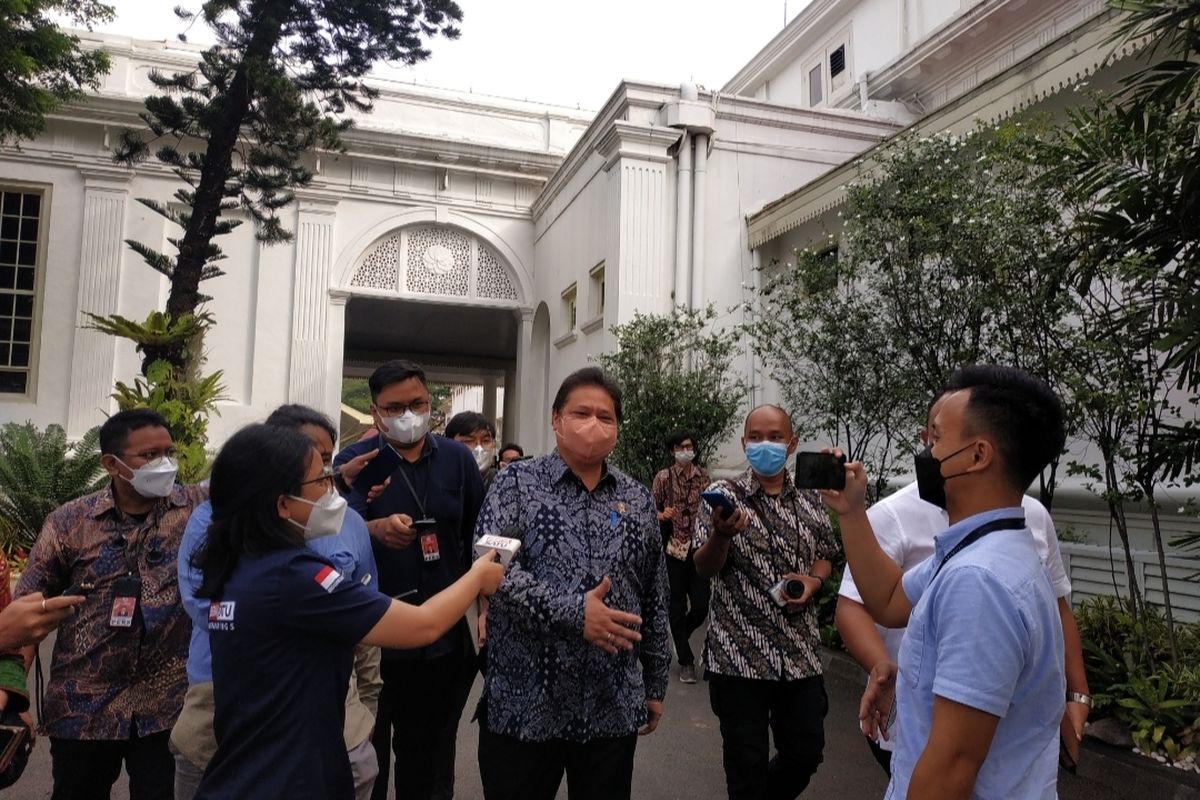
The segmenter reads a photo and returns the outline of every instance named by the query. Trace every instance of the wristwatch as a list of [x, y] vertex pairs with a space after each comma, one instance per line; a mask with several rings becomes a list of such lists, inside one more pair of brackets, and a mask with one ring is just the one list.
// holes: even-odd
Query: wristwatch
[[1068, 691], [1067, 694], [1067, 702], [1076, 702], [1085, 705], [1089, 708], [1093, 708], [1093, 700], [1091, 696], [1083, 693]]

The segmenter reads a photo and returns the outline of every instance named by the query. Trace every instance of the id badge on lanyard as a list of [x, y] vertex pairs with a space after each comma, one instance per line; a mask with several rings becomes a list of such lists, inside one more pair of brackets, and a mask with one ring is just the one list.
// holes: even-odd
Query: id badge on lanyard
[[128, 628], [132, 627], [140, 596], [141, 583], [139, 575], [127, 574], [114, 582], [114, 594], [112, 606], [110, 612], [109, 626], [113, 628]]

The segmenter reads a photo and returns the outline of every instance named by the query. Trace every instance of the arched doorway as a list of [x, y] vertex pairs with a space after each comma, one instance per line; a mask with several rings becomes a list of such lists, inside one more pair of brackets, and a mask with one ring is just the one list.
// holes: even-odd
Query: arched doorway
[[395, 358], [408, 358], [424, 366], [432, 382], [484, 386], [483, 411], [498, 422], [505, 437], [517, 437], [521, 426], [512, 409], [520, 409], [521, 380], [517, 364], [529, 361], [518, 357], [527, 340], [524, 290], [519, 275], [501, 253], [504, 247], [461, 227], [433, 222], [422, 222], [397, 228], [375, 239], [344, 274], [343, 285], [336, 291], [346, 297], [343, 328], [342, 375], [366, 376], [381, 362]]

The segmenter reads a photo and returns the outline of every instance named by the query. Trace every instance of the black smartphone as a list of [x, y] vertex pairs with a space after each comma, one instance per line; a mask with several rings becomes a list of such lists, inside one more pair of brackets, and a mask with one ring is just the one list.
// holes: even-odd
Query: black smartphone
[[840, 456], [829, 453], [800, 452], [796, 453], [795, 471], [795, 487], [802, 489], [814, 489], [841, 490], [845, 488], [845, 455]]
[[430, 518], [414, 520], [411, 527], [418, 533], [423, 534], [437, 529], [437, 520]]
[[721, 511], [721, 518], [724, 519], [730, 516], [735, 510], [736, 506], [723, 492], [717, 491], [706, 491], [701, 493], [701, 498], [707, 502], [713, 509]]

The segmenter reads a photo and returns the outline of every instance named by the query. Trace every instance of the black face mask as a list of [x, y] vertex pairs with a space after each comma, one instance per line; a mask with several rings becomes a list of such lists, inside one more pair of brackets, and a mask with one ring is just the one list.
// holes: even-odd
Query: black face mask
[[949, 478], [958, 477], [967, 473], [960, 473], [950, 476], [943, 476], [941, 472], [941, 464], [960, 453], [973, 446], [974, 441], [940, 460], [933, 455], [929, 446], [914, 456], [914, 463], [919, 495], [922, 500], [945, 510], [947, 506], [947, 501], [945, 491], [945, 483]]

